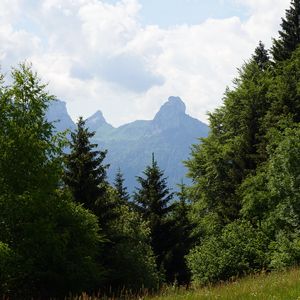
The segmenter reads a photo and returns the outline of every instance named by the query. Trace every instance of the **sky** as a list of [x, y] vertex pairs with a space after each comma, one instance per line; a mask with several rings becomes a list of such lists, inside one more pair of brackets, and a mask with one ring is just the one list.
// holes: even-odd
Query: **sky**
[[42, 81], [48, 83], [49, 92], [67, 103], [68, 112], [75, 121], [79, 116], [88, 117], [98, 110], [102, 111], [106, 120], [115, 127], [139, 119], [151, 119], [169, 96], [179, 96], [185, 102], [188, 114], [207, 123], [207, 114], [222, 104], [223, 93], [237, 75], [237, 69], [250, 58], [260, 39], [269, 48], [272, 43], [272, 37], [276, 38], [281, 21], [291, 0], [0, 0], [0, 65], [2, 73], [9, 74], [10, 69], [25, 61], [30, 62]]

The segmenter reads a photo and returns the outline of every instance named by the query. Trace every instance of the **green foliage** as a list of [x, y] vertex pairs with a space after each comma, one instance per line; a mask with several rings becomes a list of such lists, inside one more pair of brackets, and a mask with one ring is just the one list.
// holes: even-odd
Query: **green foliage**
[[262, 272], [262, 274], [250, 276], [230, 282], [222, 283], [215, 285], [211, 285], [204, 287], [195, 287], [188, 290], [184, 289], [175, 289], [172, 287], [162, 290], [159, 295], [152, 297], [146, 297], [146, 300], [203, 300], [247, 300], [260, 299], [269, 300], [276, 299], [293, 300], [298, 298], [300, 293], [300, 271], [297, 267], [286, 271], [268, 273]]
[[280, 229], [286, 229], [293, 232], [300, 224], [297, 220], [300, 215], [300, 208], [298, 201], [300, 195], [299, 186], [299, 177], [300, 171], [299, 167], [300, 161], [300, 154], [299, 150], [300, 144], [300, 130], [298, 125], [294, 128], [287, 128], [281, 135], [281, 140], [277, 146], [275, 151], [270, 155], [270, 160], [256, 174], [246, 179], [241, 188], [241, 192], [243, 199], [243, 207], [242, 212], [245, 217], [253, 220], [256, 217], [269, 231], [273, 232]]
[[227, 225], [220, 234], [206, 237], [200, 245], [193, 249], [187, 257], [189, 266], [192, 271], [193, 279], [196, 283], [205, 284], [211, 282], [216, 282], [222, 280], [227, 280], [232, 277], [241, 276], [261, 269], [267, 265], [267, 258], [266, 253], [267, 239], [265, 235], [251, 226], [250, 222], [240, 221], [236, 221]]
[[258, 46], [255, 50], [255, 52], [252, 58], [256, 63], [261, 70], [264, 70], [270, 66], [270, 60], [268, 52], [269, 51], [265, 49], [265, 45], [260, 41]]
[[13, 286], [12, 277], [13, 279], [16, 272], [16, 268], [14, 265], [15, 260], [16, 262], [15, 255], [11, 249], [8, 245], [2, 242], [0, 242], [0, 294], [3, 295], [8, 294], [10, 290]]
[[18, 273], [14, 275], [14, 288], [11, 294], [44, 296], [65, 295], [70, 291], [79, 292], [92, 288], [101, 280], [102, 271], [95, 263], [95, 256], [101, 240], [96, 218], [87, 211], [71, 202], [67, 197], [59, 193], [46, 198], [40, 193], [30, 194], [9, 198], [0, 197], [0, 205], [6, 228], [9, 228], [9, 236], [2, 234], [0, 239], [7, 241], [17, 256], [17, 261], [13, 262], [21, 268]]
[[110, 262], [109, 266], [110, 272], [109, 276], [111, 285], [117, 288], [125, 288], [137, 291], [143, 287], [149, 289], [157, 289], [160, 278], [158, 274], [154, 255], [150, 243], [150, 231], [147, 222], [144, 221], [138, 213], [132, 210], [126, 205], [122, 205], [117, 208], [118, 219], [117, 217], [111, 225], [111, 240], [109, 258]]
[[[280, 63], [270, 66], [267, 52], [261, 42], [250, 61], [241, 69], [233, 89], [226, 91], [223, 106], [210, 115], [211, 132], [208, 138], [202, 139], [202, 143], [193, 147], [191, 157], [187, 164], [193, 184], [189, 189], [189, 194], [192, 201], [190, 220], [195, 227], [192, 234], [197, 239], [196, 246], [187, 256], [194, 280], [203, 283], [214, 282], [257, 271], [263, 268], [275, 269], [299, 264], [300, 194], [299, 186], [300, 144], [299, 129], [300, 113], [299, 81], [300, 75], [300, 50], [289, 46], [289, 55]], [[299, 11], [299, 2], [293, 2], [294, 8]], [[295, 13], [291, 10], [287, 14]]]
[[33, 296], [45, 298], [56, 295], [65, 295], [71, 290], [79, 292], [92, 287], [101, 279], [101, 267], [95, 263], [96, 252], [102, 240], [96, 218], [81, 207], [72, 203], [68, 195], [58, 189], [61, 185], [62, 167], [62, 147], [65, 141], [61, 136], [52, 134], [52, 125], [45, 120], [45, 111], [49, 103], [54, 98], [45, 91], [45, 87], [28, 65], [22, 64], [19, 68], [12, 71], [12, 83], [6, 87], [2, 82], [0, 97], [0, 204], [0, 221], [1, 261], [1, 268], [5, 269], [7, 273], [1, 273], [0, 288], [14, 298], [29, 298]]
[[146, 167], [144, 172], [145, 178], [141, 177], [137, 177], [137, 180], [140, 185], [134, 195], [134, 199], [137, 205], [136, 207], [143, 217], [149, 224], [151, 235], [151, 243], [155, 255], [158, 268], [162, 269], [164, 268], [163, 263], [167, 251], [169, 246], [168, 244], [170, 229], [170, 225], [167, 219], [167, 217], [171, 209], [170, 202], [173, 196], [169, 191], [166, 180], [163, 176], [163, 173], [158, 166], [157, 162], [155, 160], [153, 155], [151, 165]]
[[103, 207], [98, 207], [102, 204], [101, 198], [103, 198], [106, 190], [106, 173], [107, 165], [103, 165], [103, 161], [106, 155], [107, 151], [98, 151], [92, 150], [98, 146], [90, 142], [90, 138], [94, 137], [94, 132], [89, 132], [87, 128], [85, 128], [85, 121], [81, 118], [78, 119], [76, 131], [71, 133], [71, 144], [70, 142], [71, 153], [66, 155], [65, 164], [66, 169], [64, 179], [65, 183], [71, 191], [75, 201], [84, 205], [88, 209], [96, 213], [103, 209]]
[[281, 230], [277, 232], [275, 240], [271, 242], [269, 246], [270, 264], [270, 269], [283, 269], [294, 265], [298, 265], [300, 260], [300, 238], [299, 233], [292, 233]]
[[187, 188], [182, 184], [177, 200], [172, 204], [173, 195], [167, 187], [167, 181], [153, 156], [151, 165], [147, 166], [142, 177], [136, 177], [139, 185], [134, 195], [135, 203], [130, 203], [122, 173], [118, 170], [113, 187], [106, 180], [107, 166], [103, 164], [107, 151], [95, 151], [96, 145], [89, 141], [95, 134], [88, 131], [82, 118], [78, 121], [76, 131], [71, 134], [70, 154], [63, 156], [62, 151], [66, 141], [63, 135], [53, 133], [53, 125], [45, 120], [45, 110], [53, 100], [29, 65], [23, 64], [12, 70], [12, 83], [5, 86], [4, 77], [0, 74], [0, 292], [14, 298], [65, 296], [69, 292], [95, 291], [100, 288], [118, 290], [125, 288], [136, 291], [143, 287], [155, 290], [163, 280], [169, 282], [188, 283], [191, 275], [195, 283], [205, 284], [233, 278], [266, 269], [282, 269], [300, 263], [300, 84], [300, 57], [299, 40], [300, 1], [293, 1], [283, 20], [279, 39], [274, 41], [272, 52], [275, 63], [270, 63], [268, 52], [261, 41], [250, 59], [240, 70], [232, 89], [227, 89], [224, 96], [224, 105], [209, 114], [211, 133], [199, 144], [193, 146], [190, 160], [186, 162], [193, 185]]
[[270, 159], [267, 164], [258, 171], [256, 175], [248, 178], [242, 186], [243, 205], [242, 214], [254, 223], [256, 222], [261, 228], [272, 239], [269, 246], [270, 264], [270, 268], [280, 268], [289, 266], [300, 263], [299, 250], [300, 211], [299, 200], [300, 195], [299, 184], [299, 177], [300, 171], [299, 167], [300, 161], [300, 132], [298, 125], [293, 128], [288, 128], [282, 133], [276, 148], [273, 152], [274, 144], [270, 149], [273, 153], [270, 155]]
[[64, 141], [58, 136], [52, 136], [52, 125], [45, 121], [45, 111], [49, 102], [54, 98], [45, 91], [46, 86], [40, 82], [36, 74], [32, 72], [30, 67], [24, 64], [18, 69], [13, 69], [11, 74], [13, 82], [11, 86], [6, 86], [2, 85], [0, 99], [0, 152], [1, 156], [0, 173], [0, 180], [1, 190], [9, 190], [10, 193], [21, 194], [25, 191], [35, 190], [37, 187], [46, 191], [51, 190], [57, 183], [60, 170], [60, 144]]
[[118, 194], [119, 200], [120, 198], [121, 203], [126, 204], [127, 202], [127, 205], [130, 198], [130, 196], [127, 191], [127, 187], [124, 186], [124, 179], [123, 174], [119, 168], [117, 172], [115, 177], [114, 186]]
[[269, 69], [263, 70], [252, 60], [240, 70], [240, 75], [235, 81], [235, 88], [226, 92], [223, 106], [210, 115], [211, 132], [208, 138], [202, 139], [202, 143], [193, 147], [191, 157], [186, 163], [189, 170], [188, 176], [195, 182], [190, 189], [191, 199], [194, 203], [193, 208], [193, 219], [200, 219], [195, 230], [199, 234], [213, 234], [218, 232], [222, 227], [238, 218], [241, 207], [241, 201], [237, 194], [237, 190], [245, 178], [254, 171], [258, 164], [265, 159], [265, 145], [261, 136], [261, 122], [269, 106], [266, 97], [269, 85]]
[[271, 50], [275, 62], [283, 61], [289, 58], [294, 50], [298, 47], [300, 40], [300, 4], [299, 0], [292, 0], [290, 8], [286, 10], [286, 14], [285, 18], [282, 18], [281, 29], [279, 32], [279, 39], [273, 39], [273, 46]]
[[192, 225], [189, 218], [190, 208], [190, 203], [188, 199], [187, 188], [183, 183], [179, 185], [180, 190], [176, 194], [178, 199], [174, 201], [172, 210], [169, 218], [171, 225], [171, 233], [169, 238], [171, 239], [171, 248], [168, 253], [167, 258], [165, 263], [167, 272], [167, 281], [172, 283], [176, 283], [180, 285], [188, 284], [190, 281], [190, 272], [187, 266], [185, 257], [188, 253], [193, 243], [193, 239], [191, 236], [192, 229]]

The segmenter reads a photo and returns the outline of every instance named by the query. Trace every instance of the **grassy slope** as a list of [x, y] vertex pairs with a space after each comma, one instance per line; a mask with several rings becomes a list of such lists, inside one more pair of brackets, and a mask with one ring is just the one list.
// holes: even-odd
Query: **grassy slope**
[[277, 273], [273, 273], [269, 275], [263, 275], [252, 277], [248, 277], [232, 283], [219, 285], [214, 287], [198, 289], [187, 291], [176, 291], [168, 290], [160, 296], [149, 298], [146, 299], [151, 300], [176, 300], [182, 299], [186, 300], [211, 299], [237, 300], [258, 299], [268, 300], [269, 299], [281, 299], [286, 300], [291, 299], [295, 300], [300, 298], [300, 269], [294, 269], [289, 271]]
[[[222, 284], [216, 286], [191, 290], [182, 290], [167, 288], [157, 296], [139, 297], [135, 297], [128, 295], [121, 298], [123, 300], [192, 300], [198, 300], [207, 299], [212, 300], [216, 299], [221, 300], [247, 300], [251, 299], [268, 300], [300, 300], [300, 269], [293, 269], [288, 271], [268, 274], [269, 275], [250, 276], [232, 283]], [[119, 297], [112, 297], [106, 298], [100, 297], [91, 297], [85, 294], [77, 297], [66, 298], [69, 300], [119, 300]]]

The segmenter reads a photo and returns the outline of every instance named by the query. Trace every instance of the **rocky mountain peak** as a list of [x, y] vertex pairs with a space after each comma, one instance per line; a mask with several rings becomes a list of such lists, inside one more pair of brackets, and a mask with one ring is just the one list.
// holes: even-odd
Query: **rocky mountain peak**
[[186, 117], [185, 110], [186, 112], [186, 107], [184, 103], [181, 99], [180, 97], [175, 97], [173, 96], [168, 98], [168, 101], [163, 104], [153, 120], [154, 124], [160, 128], [167, 128], [171, 126], [171, 127], [178, 126], [180, 120]]
[[103, 123], [107, 123], [104, 117], [102, 112], [99, 110], [97, 111], [91, 116], [87, 119], [87, 122], [92, 123], [99, 123], [97, 124]]
[[176, 116], [180, 114], [185, 114], [186, 108], [185, 104], [184, 103], [181, 99], [180, 97], [176, 97], [172, 96], [170, 97], [169, 97], [167, 102], [162, 105], [159, 111], [156, 115], [155, 118], [160, 117], [165, 115], [172, 116]]
[[67, 129], [71, 129], [72, 131], [75, 127], [74, 123], [70, 117], [67, 111], [66, 104], [66, 102], [57, 99], [53, 101], [52, 101], [48, 108], [47, 112], [46, 113], [46, 118], [49, 122], [53, 122], [53, 124], [55, 127], [57, 131], [63, 131]]
[[93, 131], [94, 131], [103, 126], [108, 126], [106, 125], [112, 126], [108, 124], [104, 117], [102, 112], [99, 110], [93, 114], [93, 115], [86, 119], [86, 124], [89, 129]]

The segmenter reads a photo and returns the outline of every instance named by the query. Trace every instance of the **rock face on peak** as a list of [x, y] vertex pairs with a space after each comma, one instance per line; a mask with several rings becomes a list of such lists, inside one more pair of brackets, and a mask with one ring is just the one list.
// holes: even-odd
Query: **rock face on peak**
[[184, 103], [181, 99], [180, 97], [176, 97], [172, 96], [170, 97], [169, 97], [167, 102], [164, 103], [161, 107], [159, 111], [156, 115], [154, 119], [160, 118], [166, 116], [170, 116], [174, 117], [179, 116], [183, 114], [185, 114], [186, 108], [185, 104]]
[[93, 115], [88, 118], [87, 118], [86, 122], [92, 125], [92, 124], [96, 125], [100, 125], [100, 127], [103, 123], [107, 123], [104, 117], [102, 112], [99, 109], [98, 111], [93, 114]]
[[187, 115], [185, 114], [186, 108], [186, 107], [183, 101], [178, 97], [169, 97], [168, 101], [163, 104], [158, 112], [155, 116], [153, 120], [154, 127], [155, 126], [160, 128], [162, 128], [160, 129], [173, 127], [174, 128], [180, 126], [180, 125]]
[[67, 111], [66, 104], [66, 102], [57, 99], [57, 100], [53, 101], [49, 106], [46, 115], [46, 119], [51, 122], [52, 122], [55, 127], [55, 130], [59, 132], [67, 129], [74, 130], [75, 128], [75, 124], [69, 115]]
[[108, 124], [105, 119], [101, 111], [99, 110], [90, 117], [86, 119], [86, 126], [90, 129], [88, 130], [93, 131], [106, 130], [113, 129], [112, 125]]
[[107, 161], [110, 165], [108, 174], [111, 181], [112, 181], [119, 167], [124, 174], [125, 178], [125, 183], [131, 193], [137, 185], [136, 180], [136, 176], [142, 176], [145, 167], [151, 163], [152, 152], [154, 153], [160, 167], [164, 170], [171, 188], [176, 189], [178, 184], [183, 180], [187, 171], [183, 164], [183, 160], [186, 160], [189, 156], [192, 144], [198, 143], [198, 138], [205, 137], [208, 135], [209, 129], [207, 125], [191, 117], [185, 113], [186, 109], [184, 102], [178, 97], [171, 97], [162, 106], [152, 121], [136, 121], [125, 125], [105, 133], [96, 132], [95, 141], [101, 149], [108, 149]]
[[[153, 120], [144, 121], [142, 120], [132, 122], [116, 128], [107, 123], [101, 111], [98, 111], [86, 120], [86, 125], [91, 131], [95, 131], [93, 142], [97, 143], [100, 149], [107, 149], [108, 151], [105, 163], [110, 164], [108, 175], [109, 181], [113, 182], [116, 173], [119, 167], [125, 176], [125, 184], [128, 188], [131, 193], [137, 185], [136, 180], [136, 176], [142, 176], [145, 167], [151, 163], [152, 153], [154, 153], [160, 167], [168, 179], [169, 187], [176, 191], [176, 184], [180, 183], [185, 177], [187, 171], [182, 162], [188, 158], [190, 153], [191, 145], [197, 143], [199, 138], [208, 136], [209, 129], [207, 125], [194, 118], [186, 114], [186, 108], [184, 102], [178, 97], [170, 97], [161, 107]], [[63, 129], [69, 128], [73, 129], [75, 125], [71, 128], [67, 120], [71, 120], [67, 114], [65, 103], [59, 107], [55, 107], [51, 108], [49, 115], [52, 119], [59, 119], [64, 122], [56, 128]]]

